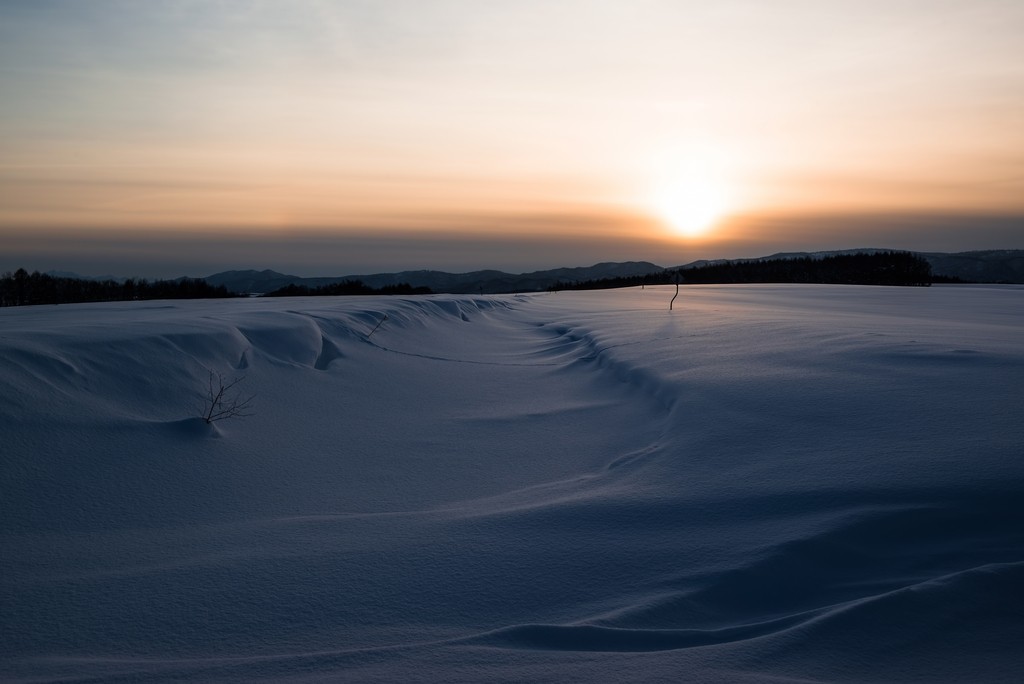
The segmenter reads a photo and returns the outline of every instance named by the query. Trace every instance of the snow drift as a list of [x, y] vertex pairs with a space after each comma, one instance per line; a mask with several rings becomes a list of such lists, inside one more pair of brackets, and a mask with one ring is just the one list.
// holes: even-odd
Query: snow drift
[[[1020, 287], [691, 286], [668, 312], [669, 288], [491, 297], [329, 298], [92, 304], [0, 309], [0, 676], [9, 681], [100, 680], [324, 681], [1017, 681], [1024, 664], [1024, 461], [1024, 301]], [[198, 409], [210, 371], [235, 379], [253, 401], [254, 417], [205, 424]]]

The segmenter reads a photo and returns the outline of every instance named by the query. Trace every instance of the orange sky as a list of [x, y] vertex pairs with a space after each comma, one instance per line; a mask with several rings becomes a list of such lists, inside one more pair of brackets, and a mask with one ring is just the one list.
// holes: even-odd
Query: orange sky
[[[759, 256], [759, 250], [871, 246], [939, 250], [1024, 246], [1024, 131], [1024, 4], [1012, 1], [755, 2], [447, 1], [138, 2], [41, 0], [0, 5], [0, 268], [100, 268], [85, 256], [97, 245], [133, 245], [136, 262], [159, 269], [217, 268], [209, 250], [243, 246], [251, 267], [291, 268], [319, 274], [414, 264], [456, 270], [491, 267], [519, 270], [639, 257], [669, 266], [697, 258]], [[711, 215], [700, 238], [679, 235], [697, 216]], [[296, 246], [316, 243], [318, 261]], [[164, 261], [144, 262], [154, 250]]]

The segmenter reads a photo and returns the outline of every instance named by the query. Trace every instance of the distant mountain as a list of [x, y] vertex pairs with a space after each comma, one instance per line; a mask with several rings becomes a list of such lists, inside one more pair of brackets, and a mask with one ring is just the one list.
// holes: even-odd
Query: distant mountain
[[807, 252], [781, 252], [766, 256], [751, 258], [699, 260], [682, 265], [669, 268], [673, 270], [693, 268], [730, 263], [742, 263], [768, 260], [810, 258], [819, 259], [833, 256], [864, 253], [872, 254], [877, 252], [898, 251], [907, 251], [905, 250], [894, 250], [878, 248], [856, 248], [843, 250]]
[[1024, 250], [989, 250], [954, 253], [919, 253], [931, 264], [934, 275], [952, 276], [970, 282], [1024, 283]]
[[589, 267], [561, 268], [518, 274], [512, 274], [494, 270], [486, 270], [457, 274], [435, 271], [409, 271], [391, 274], [381, 274], [348, 276], [347, 279], [357, 279], [374, 288], [406, 282], [413, 286], [426, 286], [437, 292], [464, 293], [501, 293], [543, 290], [558, 281], [571, 281], [647, 274], [664, 270], [660, 266], [647, 262], [604, 262]]
[[128, 278], [121, 276], [108, 275], [92, 276], [81, 275], [73, 272], [52, 270], [45, 273], [54, 278], [67, 278], [80, 280], [101, 281], [101, 282], [110, 281], [121, 283], [125, 282]]
[[268, 269], [260, 271], [252, 270], [236, 270], [217, 273], [203, 278], [210, 284], [216, 286], [224, 285], [229, 291], [236, 293], [264, 293], [274, 291], [290, 284], [303, 285], [314, 287], [342, 281], [347, 278], [317, 277], [309, 278], [279, 273]]
[[663, 267], [647, 262], [605, 262], [588, 267], [562, 268], [518, 274], [512, 274], [494, 270], [482, 270], [459, 274], [428, 270], [406, 271], [394, 273], [361, 274], [332, 277], [317, 277], [309, 278], [279, 273], [271, 270], [256, 271], [252, 270], [222, 272], [205, 277], [207, 282], [215, 286], [224, 285], [230, 291], [238, 293], [262, 293], [274, 291], [291, 284], [315, 287], [346, 281], [358, 280], [370, 287], [375, 288], [406, 283], [414, 287], [428, 287], [435, 292], [488, 294], [543, 290], [556, 282], [567, 282], [647, 274], [662, 271]]
[[[493, 270], [482, 270], [464, 273], [454, 273], [432, 270], [420, 270], [391, 273], [361, 274], [330, 277], [304, 277], [280, 273], [272, 270], [247, 270], [223, 272], [204, 277], [213, 286], [224, 285], [229, 291], [237, 293], [267, 293], [292, 284], [316, 287], [346, 281], [358, 280], [373, 289], [406, 283], [414, 287], [428, 287], [435, 292], [478, 294], [541, 291], [558, 282], [565, 283], [644, 275], [661, 272], [665, 268], [649, 262], [604, 262], [587, 267], [561, 268], [516, 274]], [[991, 250], [954, 253], [913, 252], [929, 261], [934, 275], [953, 277], [972, 282], [1024, 283], [1024, 250]], [[695, 268], [706, 265], [789, 258], [822, 258], [839, 255], [891, 251], [907, 251], [878, 248], [853, 249], [812, 252], [788, 252], [750, 259], [723, 259], [694, 261], [671, 269]]]

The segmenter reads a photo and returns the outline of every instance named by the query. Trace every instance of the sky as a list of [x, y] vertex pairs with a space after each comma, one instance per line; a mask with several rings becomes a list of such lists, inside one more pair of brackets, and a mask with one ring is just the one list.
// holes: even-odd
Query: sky
[[928, 251], [1024, 248], [1024, 4], [1017, 0], [805, 0], [690, 2], [683, 0], [152, 0], [0, 0], [0, 268], [156, 277], [199, 276], [230, 269], [267, 268], [299, 275], [333, 275], [425, 268], [459, 271], [493, 268], [518, 272], [607, 261], [646, 260], [668, 267], [703, 258], [757, 257], [781, 251], [882, 247]]

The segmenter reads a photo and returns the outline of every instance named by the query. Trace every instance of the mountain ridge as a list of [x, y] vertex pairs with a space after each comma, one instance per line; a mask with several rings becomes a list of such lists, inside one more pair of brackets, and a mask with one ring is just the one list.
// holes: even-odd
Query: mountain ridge
[[735, 263], [788, 258], [822, 258], [835, 255], [892, 251], [908, 251], [924, 258], [932, 265], [933, 275], [973, 282], [1024, 283], [1024, 249], [982, 250], [950, 253], [874, 248], [855, 248], [851, 249], [809, 252], [781, 252], [757, 258], [698, 260], [677, 266], [665, 267], [647, 261], [603, 262], [584, 267], [565, 267], [514, 274], [492, 269], [486, 269], [457, 273], [427, 269], [383, 273], [306, 277], [282, 273], [268, 269], [233, 270], [216, 273], [202, 278], [214, 286], [224, 285], [230, 291], [238, 293], [266, 293], [292, 284], [315, 287], [357, 280], [370, 287], [378, 288], [406, 283], [414, 287], [429, 287], [432, 291], [460, 294], [492, 294], [543, 290], [558, 282], [570, 282], [645, 275], [666, 270], [682, 270], [714, 264]]
[[458, 273], [433, 270], [413, 270], [390, 273], [360, 274], [331, 277], [303, 277], [280, 273], [269, 269], [219, 272], [203, 278], [212, 285], [225, 285], [230, 291], [240, 293], [266, 293], [291, 284], [315, 287], [346, 281], [359, 281], [370, 287], [377, 288], [407, 283], [415, 287], [429, 287], [432, 291], [465, 294], [488, 294], [542, 290], [556, 282], [645, 275], [665, 270], [661, 266], [648, 262], [632, 262], [603, 262], [585, 267], [566, 267], [515, 274], [489, 269]]

